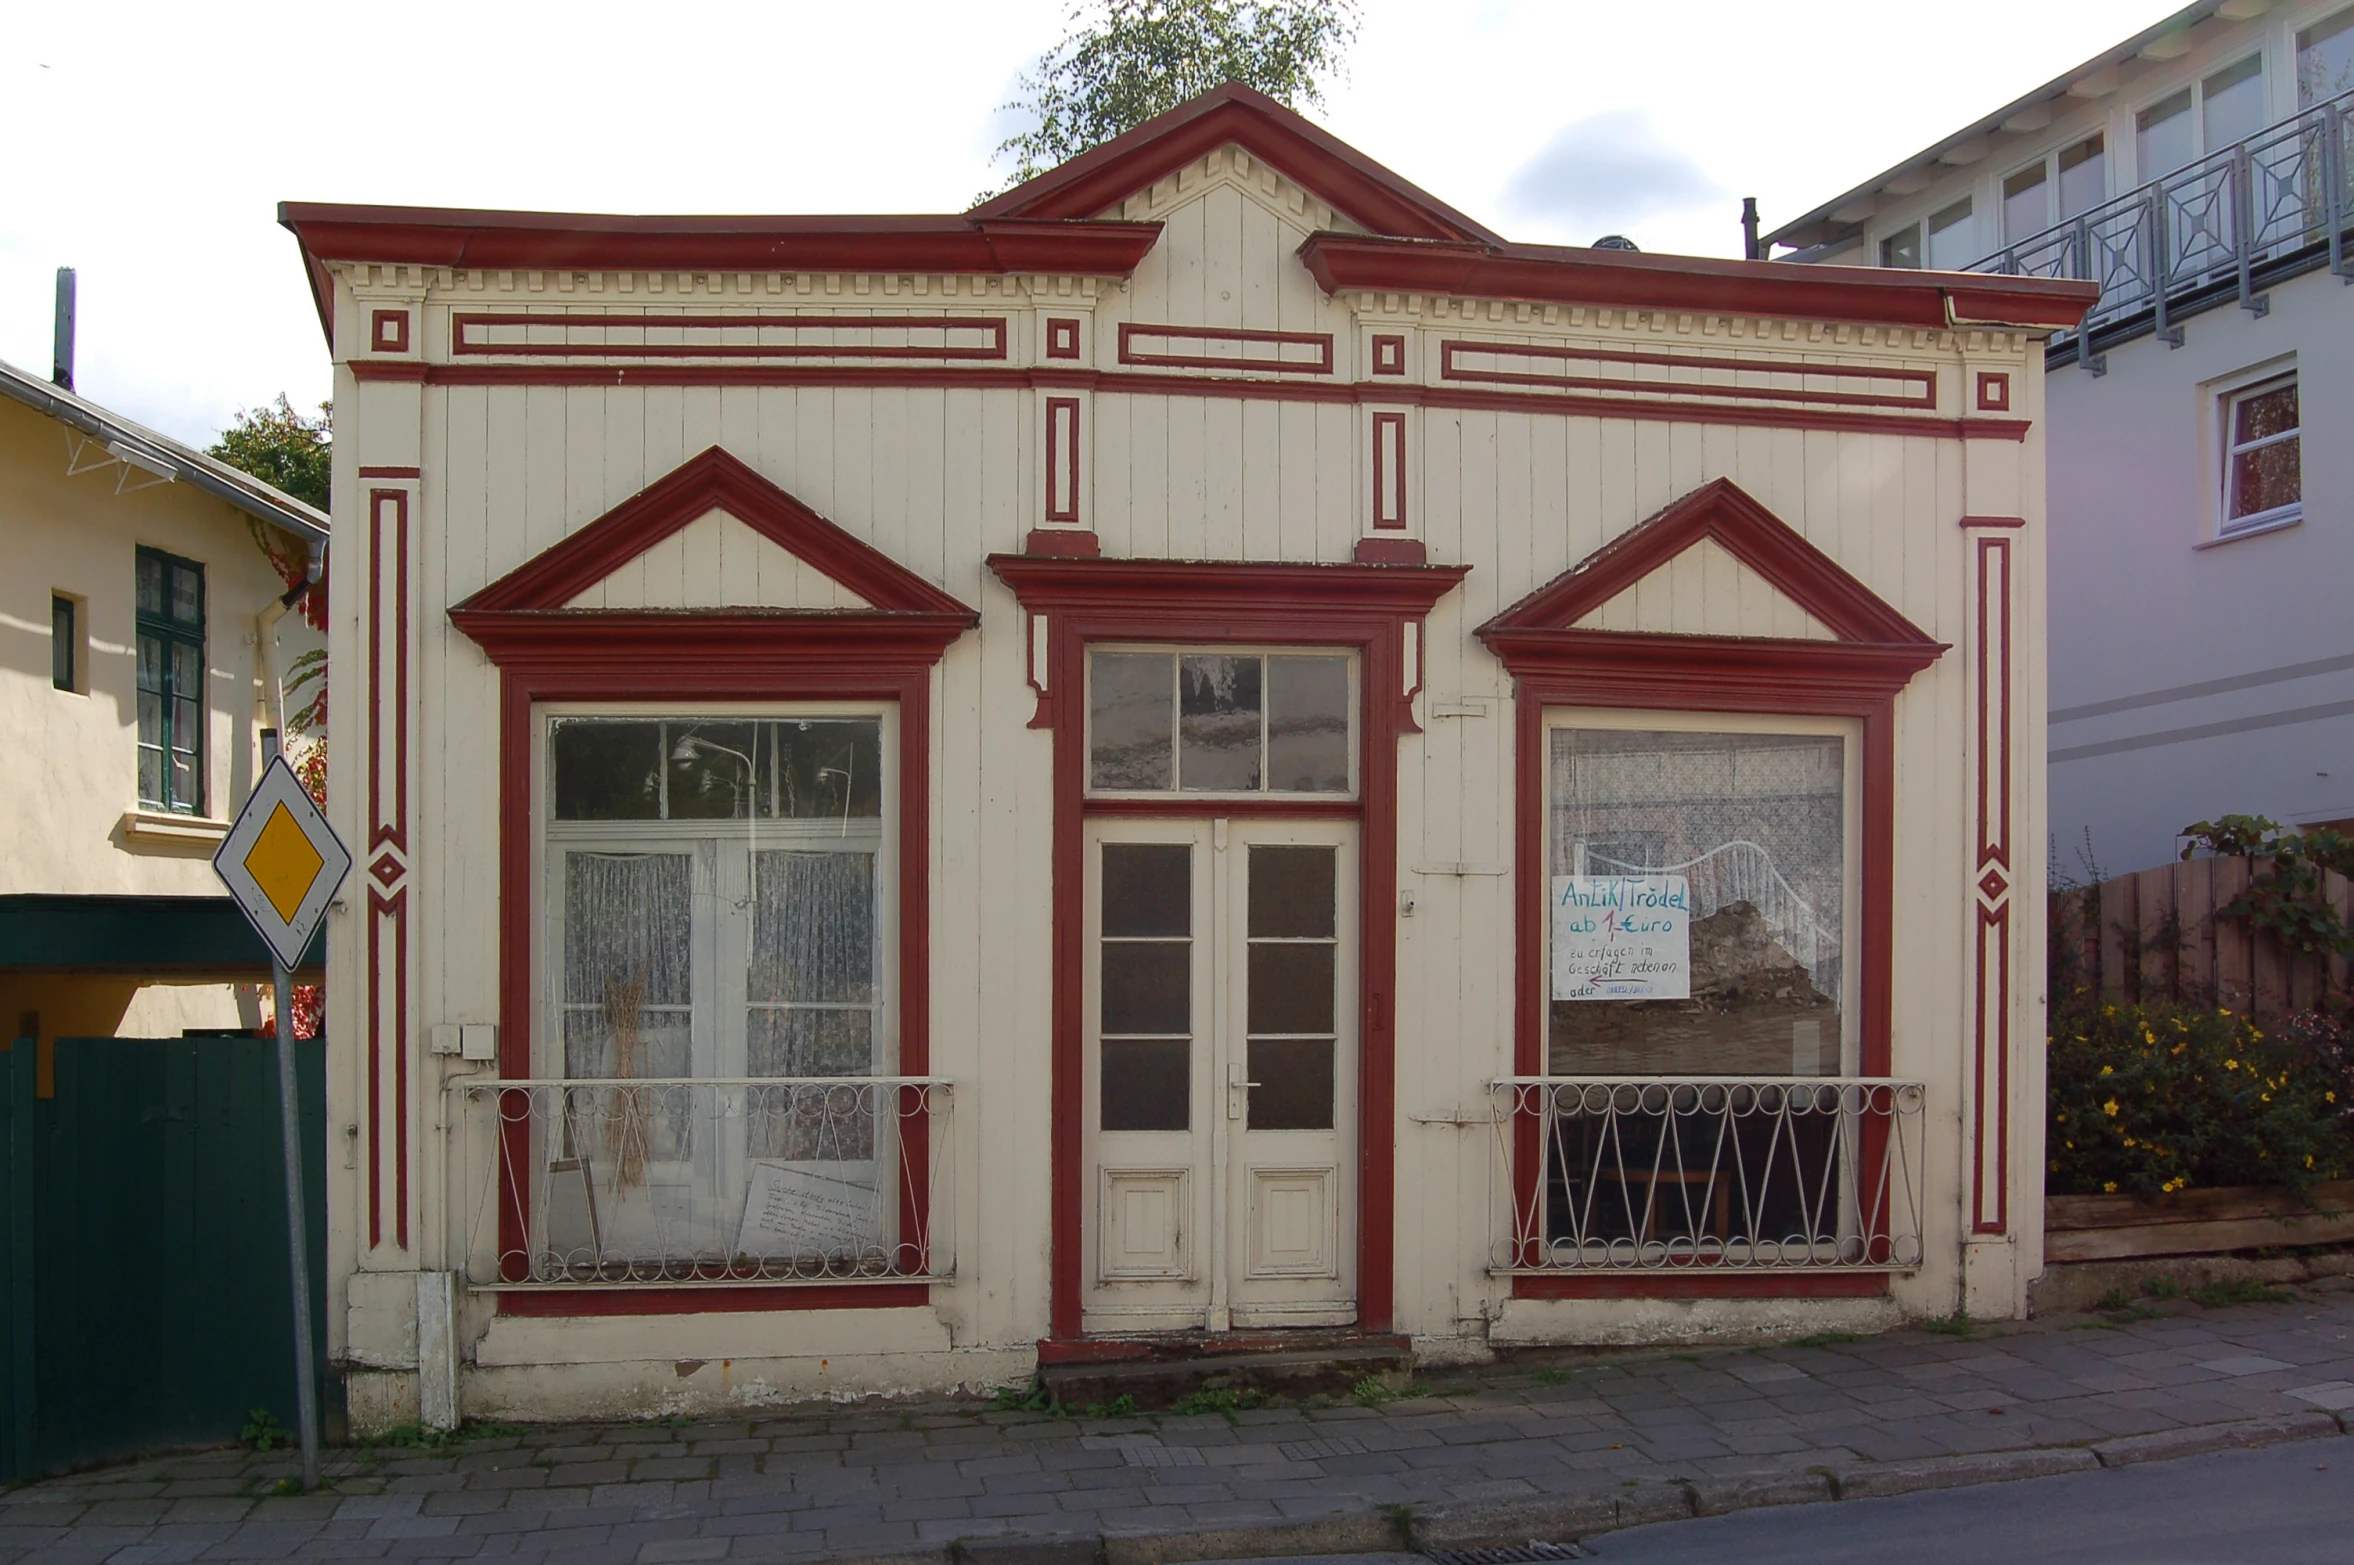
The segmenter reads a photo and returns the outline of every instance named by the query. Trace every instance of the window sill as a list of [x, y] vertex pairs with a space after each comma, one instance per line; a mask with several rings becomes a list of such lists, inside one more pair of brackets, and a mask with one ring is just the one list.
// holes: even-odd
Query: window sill
[[2208, 550], [2248, 538], [2292, 528], [2301, 524], [2303, 518], [2301, 510], [2235, 528], [2218, 536], [2201, 541], [2193, 546], [2196, 551]]
[[123, 845], [134, 848], [217, 848], [227, 835], [231, 822], [145, 809], [133, 809], [124, 813], [118, 826]]

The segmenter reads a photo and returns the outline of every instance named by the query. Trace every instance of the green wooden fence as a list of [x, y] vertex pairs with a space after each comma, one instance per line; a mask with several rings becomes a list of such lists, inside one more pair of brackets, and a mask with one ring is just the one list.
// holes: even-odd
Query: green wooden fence
[[[5, 1371], [0, 1383], [0, 1481], [164, 1449], [235, 1441], [251, 1409], [266, 1408], [291, 1431], [296, 1401], [274, 1041], [216, 1037], [180, 1039], [58, 1039], [54, 1045], [54, 1097], [35, 1096], [35, 1047], [20, 1038], [0, 1059], [0, 1131], [7, 1196], [0, 1204], [0, 1312], [4, 1312]], [[321, 1042], [307, 1039], [297, 1046], [315, 1341], [324, 1342], [324, 1074]]]

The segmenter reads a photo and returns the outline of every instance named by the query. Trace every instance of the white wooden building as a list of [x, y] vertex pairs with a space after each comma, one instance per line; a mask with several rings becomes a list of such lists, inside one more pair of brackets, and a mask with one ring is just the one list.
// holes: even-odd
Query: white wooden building
[[963, 215], [642, 218], [289, 206], [334, 348], [338, 431], [333, 808], [364, 866], [331, 926], [332, 1331], [358, 1423], [713, 1408], [848, 1391], [988, 1386], [1132, 1352], [1393, 1343], [1440, 1360], [1507, 1342], [1656, 1340], [2018, 1312], [2039, 1262], [2044, 337], [2081, 316], [2084, 285], [1688, 259], [1510, 244], [1257, 94], [1227, 87]]

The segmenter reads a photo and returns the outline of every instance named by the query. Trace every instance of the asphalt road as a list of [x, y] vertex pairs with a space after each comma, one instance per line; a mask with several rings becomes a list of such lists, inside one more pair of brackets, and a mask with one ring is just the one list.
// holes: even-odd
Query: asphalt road
[[[1701, 1520], [1666, 1523], [1594, 1537], [1583, 1546], [1609, 1565], [1684, 1565], [1721, 1561], [1754, 1565], [1979, 1565], [2021, 1562], [2153, 1565], [2347, 1565], [2354, 1560], [2354, 1442], [2323, 1440], [2010, 1483], [1839, 1503], [1766, 1509]], [[1420, 1555], [1371, 1554], [1288, 1561], [1285, 1565], [1415, 1565]]]

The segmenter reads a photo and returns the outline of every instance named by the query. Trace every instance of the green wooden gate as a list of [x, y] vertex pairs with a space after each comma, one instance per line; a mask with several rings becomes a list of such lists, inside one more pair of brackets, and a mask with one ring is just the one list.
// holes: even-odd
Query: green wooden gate
[[[0, 1059], [0, 1131], [7, 1198], [0, 1205], [0, 1316], [5, 1318], [5, 1374], [0, 1376], [0, 1481], [168, 1448], [235, 1441], [250, 1409], [267, 1408], [290, 1430], [295, 1422], [295, 1374], [274, 1040], [238, 1037], [59, 1040], [54, 1043], [54, 1097], [35, 1096], [36, 1048], [21, 1038]], [[324, 1339], [324, 1074], [320, 1041], [297, 1044], [315, 1341]]]

